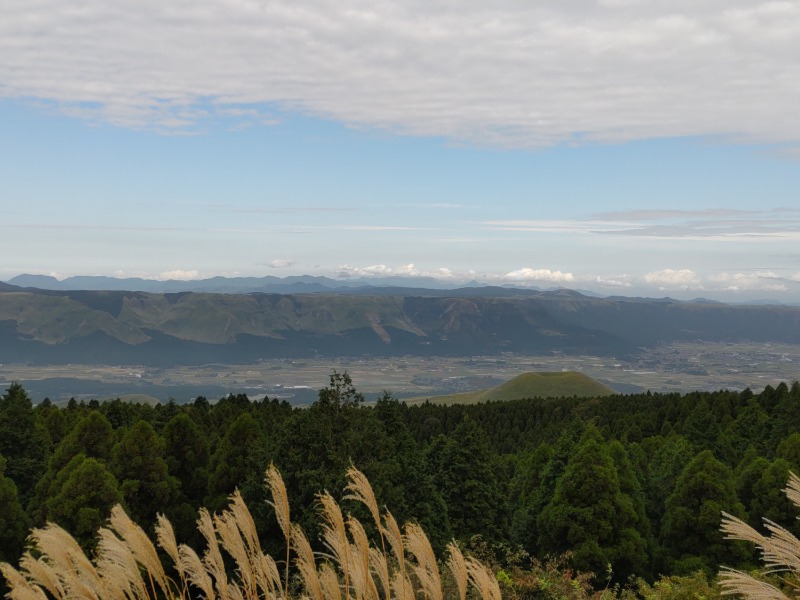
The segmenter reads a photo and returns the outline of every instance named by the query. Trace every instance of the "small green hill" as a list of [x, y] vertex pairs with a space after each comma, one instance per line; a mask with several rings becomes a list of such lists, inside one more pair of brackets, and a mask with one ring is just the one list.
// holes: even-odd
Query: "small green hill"
[[493, 388], [482, 390], [449, 395], [425, 398], [412, 398], [405, 401], [411, 404], [423, 402], [427, 399], [436, 404], [471, 404], [490, 401], [504, 401], [538, 397], [542, 398], [555, 397], [600, 397], [616, 394], [614, 390], [584, 374], [576, 372], [528, 372], [517, 376], [510, 380]]
[[128, 394], [124, 395], [116, 396], [101, 400], [101, 402], [112, 401], [119, 399], [124, 402], [135, 404], [148, 404], [152, 406], [162, 403], [162, 401], [152, 396], [141, 394]]

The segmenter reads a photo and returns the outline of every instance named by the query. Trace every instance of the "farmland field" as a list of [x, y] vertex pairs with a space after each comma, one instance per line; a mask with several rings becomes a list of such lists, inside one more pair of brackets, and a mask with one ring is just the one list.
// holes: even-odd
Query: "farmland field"
[[113, 366], [83, 365], [0, 365], [0, 385], [20, 380], [38, 402], [46, 396], [57, 402], [71, 397], [100, 399], [131, 394], [143, 394], [164, 401], [171, 397], [181, 403], [202, 394], [212, 399], [230, 392], [244, 392], [253, 397], [264, 396], [285, 398], [294, 404], [313, 402], [317, 390], [326, 384], [332, 370], [348, 371], [360, 389], [371, 399], [387, 389], [400, 398], [447, 394], [489, 388], [527, 371], [579, 371], [623, 393], [648, 390], [659, 392], [750, 388], [755, 390], [784, 381], [791, 382], [799, 377], [800, 345], [757, 343], [676, 343], [645, 351], [635, 360], [625, 361], [593, 356], [528, 356], [509, 354], [501, 356], [460, 358], [446, 357], [352, 358], [341, 357], [300, 360], [273, 359], [245, 365], [207, 365], [158, 368], [133, 365]]

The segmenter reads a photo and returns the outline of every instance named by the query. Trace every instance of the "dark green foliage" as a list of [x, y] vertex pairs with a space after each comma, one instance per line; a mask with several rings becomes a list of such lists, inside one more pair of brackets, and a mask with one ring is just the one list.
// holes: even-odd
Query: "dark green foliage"
[[666, 501], [666, 509], [662, 523], [662, 543], [671, 556], [666, 572], [687, 574], [701, 567], [708, 572], [714, 572], [720, 564], [736, 565], [747, 559], [747, 552], [741, 544], [724, 540], [719, 528], [721, 511], [725, 511], [740, 518], [745, 518], [744, 506], [737, 499], [732, 470], [715, 458], [711, 451], [707, 450], [696, 456], [684, 469], [677, 481], [675, 490]]
[[254, 477], [262, 479], [263, 459], [260, 453], [264, 439], [263, 433], [254, 418], [247, 412], [243, 412], [230, 426], [220, 441], [212, 457], [208, 493], [208, 505], [215, 509], [223, 506], [228, 495]]
[[209, 459], [209, 446], [205, 436], [198, 425], [186, 414], [178, 414], [171, 419], [164, 428], [163, 435], [165, 442], [165, 455], [170, 473], [179, 480], [182, 493], [189, 502], [196, 505], [200, 504], [207, 490], [209, 475], [208, 471]]
[[[547, 552], [558, 554], [568, 551], [573, 552], [572, 562], [577, 569], [594, 574], [603, 580], [609, 567], [618, 579], [623, 581], [629, 576], [647, 568], [646, 537], [637, 527], [645, 529], [635, 504], [643, 505], [643, 498], [635, 499], [622, 491], [619, 475], [612, 453], [594, 429], [589, 429], [567, 464], [567, 468], [559, 480], [552, 499], [539, 516], [540, 543]], [[638, 486], [629, 480], [624, 487], [633, 491]], [[626, 475], [632, 477], [630, 466]]]
[[[800, 470], [800, 428], [785, 423], [799, 423], [800, 385], [770, 387], [762, 393], [742, 392], [651, 393], [605, 398], [532, 399], [461, 406], [420, 405], [409, 407], [386, 394], [375, 406], [365, 405], [347, 373], [335, 373], [312, 407], [299, 410], [277, 400], [252, 401], [244, 394], [230, 394], [213, 405], [203, 398], [185, 406], [172, 402], [156, 406], [118, 402], [72, 402], [65, 410], [44, 402], [33, 409], [23, 389], [14, 385], [2, 399], [0, 444], [16, 455], [16, 465], [35, 466], [20, 459], [40, 456], [39, 475], [27, 502], [30, 524], [40, 526], [53, 517], [74, 530], [87, 531], [104, 519], [112, 503], [122, 500], [144, 526], [151, 524], [157, 510], [170, 517], [180, 540], [198, 543], [195, 522], [200, 505], [218, 509], [237, 486], [244, 494], [267, 546], [281, 541], [263, 484], [264, 467], [272, 460], [284, 474], [294, 520], [306, 526], [313, 544], [317, 544], [315, 494], [325, 488], [341, 499], [345, 471], [352, 463], [370, 477], [379, 505], [386, 505], [400, 521], [417, 517], [440, 550], [453, 534], [466, 539], [469, 548], [486, 547], [499, 562], [522, 556], [519, 545], [534, 556], [573, 551], [573, 564], [593, 570], [602, 581], [610, 562], [617, 582], [632, 574], [649, 580], [658, 573], [687, 573], [699, 568], [711, 574], [719, 563], [747, 567], [748, 553], [717, 535], [721, 509], [748, 517], [755, 526], [763, 516], [797, 529], [796, 515], [781, 492], [789, 469]], [[0, 481], [0, 497], [11, 499], [0, 508], [1, 531], [8, 531], [11, 546], [28, 523], [15, 507], [25, 500], [18, 482], [16, 505], [8, 469]], [[348, 501], [343, 505], [370, 528], [370, 519], [360, 504]], [[17, 433], [16, 420], [41, 444], [32, 446]]]
[[112, 471], [120, 484], [120, 489], [130, 516], [142, 526], [149, 527], [154, 523], [157, 513], [167, 511], [178, 497], [179, 481], [168, 473], [168, 467], [164, 457], [165, 444], [148, 422], [139, 420], [127, 431], [113, 448]]
[[49, 441], [45, 430], [37, 421], [30, 399], [22, 386], [14, 382], [0, 399], [0, 455], [6, 458], [5, 476], [13, 480], [16, 485], [22, 502], [26, 502], [32, 495], [37, 482], [42, 476], [46, 467], [46, 461], [49, 450]]
[[117, 481], [101, 461], [80, 454], [75, 457], [59, 472], [54, 485], [56, 493], [46, 501], [47, 519], [56, 522], [66, 529], [85, 547], [89, 547], [94, 539], [94, 534], [107, 518], [112, 507], [123, 500]]
[[28, 531], [28, 522], [17, 494], [17, 488], [13, 481], [5, 475], [7, 464], [6, 459], [0, 455], [0, 561], [15, 561], [19, 557]]
[[465, 539], [472, 535], [490, 532], [492, 536], [505, 537], [504, 515], [506, 510], [503, 493], [497, 475], [497, 465], [486, 439], [486, 434], [474, 420], [466, 418], [455, 430], [451, 436], [441, 436], [434, 439], [427, 451], [428, 461], [433, 478], [442, 494], [453, 533], [457, 538]]

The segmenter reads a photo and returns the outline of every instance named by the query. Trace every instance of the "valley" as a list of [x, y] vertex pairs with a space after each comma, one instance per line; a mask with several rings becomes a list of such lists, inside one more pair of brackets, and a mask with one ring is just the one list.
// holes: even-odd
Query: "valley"
[[254, 398], [264, 396], [283, 398], [296, 405], [309, 404], [316, 399], [317, 390], [325, 385], [332, 370], [347, 371], [368, 399], [374, 399], [387, 389], [399, 398], [445, 395], [492, 387], [528, 371], [574, 371], [586, 374], [621, 393], [632, 393], [649, 390], [656, 392], [681, 392], [724, 389], [740, 390], [749, 387], [755, 391], [782, 381], [791, 382], [800, 377], [800, 345], [780, 343], [748, 342], [727, 343], [677, 342], [642, 350], [638, 356], [628, 359], [554, 353], [536, 356], [508, 353], [497, 356], [455, 357], [353, 357], [294, 359], [264, 359], [252, 364], [156, 367], [140, 365], [113, 366], [70, 364], [52, 365], [0, 364], [0, 386], [5, 387], [15, 380], [23, 383], [36, 403], [46, 397], [61, 403], [69, 399], [109, 398], [140, 393], [163, 402], [173, 397], [177, 402], [186, 402], [201, 394], [213, 400], [225, 394], [243, 392]]

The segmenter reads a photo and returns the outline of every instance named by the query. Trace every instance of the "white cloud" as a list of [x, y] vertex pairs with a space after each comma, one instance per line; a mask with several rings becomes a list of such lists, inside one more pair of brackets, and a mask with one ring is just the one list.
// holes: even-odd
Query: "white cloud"
[[268, 266], [276, 269], [292, 267], [295, 263], [295, 261], [288, 259], [274, 259], [268, 263]]
[[508, 272], [501, 278], [505, 280], [517, 282], [541, 282], [564, 283], [576, 281], [572, 273], [548, 269], [535, 269], [527, 267]]
[[591, 283], [603, 288], [629, 288], [633, 285], [630, 280], [630, 276], [626, 275], [622, 275], [617, 277], [592, 276], [583, 280], [589, 283]]
[[754, 272], [725, 272], [713, 274], [708, 276], [708, 280], [712, 283], [716, 285], [719, 290], [728, 291], [734, 291], [759, 290], [769, 292], [784, 292], [790, 289], [788, 285], [792, 281], [791, 277], [785, 278], [772, 271], [756, 271]]
[[0, 3], [0, 97], [31, 99], [81, 118], [159, 130], [201, 129], [204, 121], [222, 118], [272, 122], [273, 109], [297, 110], [347, 123], [416, 135], [432, 135], [490, 145], [543, 146], [561, 143], [608, 142], [666, 136], [719, 135], [741, 140], [796, 143], [800, 138], [800, 61], [800, 2], [760, 0], [557, 2], [513, 0], [489, 4], [472, 0], [457, 3], [377, 0], [309, 0], [298, 4], [275, 0], [228, 2], [221, 0], [84, 0], [79, 7], [56, 0]]
[[695, 272], [689, 269], [681, 269], [677, 270], [669, 268], [648, 273], [643, 276], [644, 282], [650, 285], [656, 285], [661, 291], [673, 289], [683, 290], [694, 289], [702, 289], [702, 280]]
[[155, 276], [154, 279], [163, 281], [168, 280], [194, 280], [201, 279], [201, 275], [199, 271], [195, 270], [172, 270], [163, 272], [162, 272]]
[[450, 280], [462, 277], [450, 269], [445, 267], [429, 270], [420, 270], [412, 263], [396, 267], [391, 267], [381, 264], [363, 267], [357, 267], [345, 264], [337, 266], [336, 269], [338, 276], [343, 278], [356, 277], [406, 277], [410, 278], [415, 277], [429, 277], [441, 280]]

